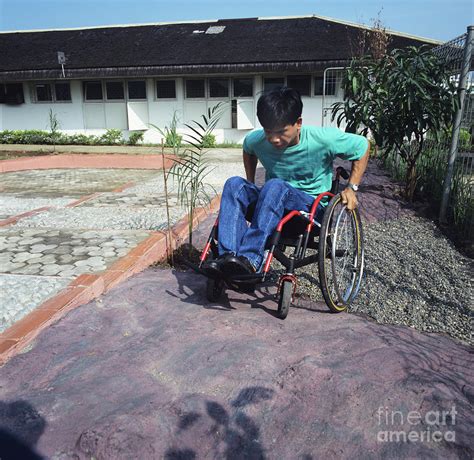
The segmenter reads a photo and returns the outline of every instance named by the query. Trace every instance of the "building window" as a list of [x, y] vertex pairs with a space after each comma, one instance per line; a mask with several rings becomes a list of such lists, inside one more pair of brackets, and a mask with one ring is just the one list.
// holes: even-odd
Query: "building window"
[[205, 80], [203, 79], [188, 79], [185, 86], [186, 88], [186, 98], [204, 98], [205, 96]]
[[88, 101], [99, 101], [103, 100], [102, 83], [99, 81], [87, 81], [85, 82], [84, 83], [84, 90], [85, 100]]
[[264, 78], [264, 92], [272, 91], [272, 90], [285, 86], [285, 81], [284, 77], [274, 77], [270, 78]]
[[233, 78], [233, 97], [253, 97], [253, 78]]
[[36, 101], [40, 102], [44, 102], [53, 101], [52, 96], [51, 87], [49, 83], [44, 83], [46, 84], [35, 84], [36, 97]]
[[318, 95], [323, 95], [323, 77], [321, 76], [316, 76], [314, 79], [314, 95], [320, 96]]
[[123, 82], [119, 81], [108, 81], [110, 82], [106, 82], [106, 92], [107, 100], [124, 100], [124, 91]]
[[236, 99], [232, 99], [231, 102], [231, 128], [235, 129], [238, 128], [237, 117], [237, 101]]
[[21, 83], [13, 83], [11, 84], [0, 84], [0, 103], [13, 104], [20, 104], [24, 103], [24, 99], [23, 84]]
[[58, 83], [35, 83], [33, 87], [33, 102], [64, 102], [71, 101], [71, 97], [70, 82], [60, 82]]
[[70, 83], [68, 82], [63, 82], [54, 84], [55, 98], [56, 101], [70, 101], [72, 100], [71, 96]]
[[294, 89], [298, 91], [301, 96], [311, 96], [311, 77], [308, 75], [295, 75], [293, 76], [287, 76], [287, 86]]
[[147, 99], [146, 86], [146, 82], [144, 81], [129, 81], [128, 84], [128, 98], [131, 100], [142, 100]]
[[176, 99], [176, 87], [175, 80], [157, 80], [156, 83], [156, 97], [159, 99]]
[[[336, 95], [336, 77], [330, 75], [326, 77], [326, 82], [325, 95]], [[323, 95], [323, 91], [324, 77], [322, 76], [316, 76], [314, 79], [314, 95], [320, 96]]]
[[209, 97], [216, 97], [225, 98], [229, 97], [229, 80], [226, 78], [209, 78]]

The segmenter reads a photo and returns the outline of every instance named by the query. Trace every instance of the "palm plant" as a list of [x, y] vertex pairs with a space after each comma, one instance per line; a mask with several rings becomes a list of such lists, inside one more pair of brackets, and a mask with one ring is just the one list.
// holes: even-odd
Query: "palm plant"
[[208, 108], [207, 113], [201, 116], [202, 121], [193, 121], [185, 126], [192, 132], [186, 135], [186, 142], [189, 146], [184, 151], [175, 161], [168, 174], [172, 175], [176, 181], [178, 186], [177, 194], [179, 203], [186, 208], [188, 219], [189, 249], [191, 253], [192, 247], [193, 225], [194, 216], [196, 208], [210, 203], [211, 199], [209, 192], [211, 191], [216, 195], [216, 190], [209, 184], [205, 182], [206, 177], [211, 173], [213, 169], [205, 155], [207, 151], [206, 146], [206, 141], [209, 137], [216, 126], [223, 113], [223, 103], [219, 103], [212, 108]]

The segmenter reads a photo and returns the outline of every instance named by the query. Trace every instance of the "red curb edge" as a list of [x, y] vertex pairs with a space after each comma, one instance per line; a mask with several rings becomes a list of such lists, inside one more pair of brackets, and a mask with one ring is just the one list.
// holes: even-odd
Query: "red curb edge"
[[[0, 335], [0, 366], [19, 353], [35, 339], [42, 330], [55, 323], [70, 311], [79, 306], [85, 304], [107, 292], [131, 276], [160, 261], [166, 260], [169, 245], [173, 251], [184, 241], [188, 233], [188, 218], [184, 217], [172, 228], [170, 233], [171, 241], [168, 245], [168, 232], [151, 232], [150, 236], [140, 243], [127, 254], [102, 273], [98, 274], [83, 274], [71, 282], [69, 286], [18, 321]], [[216, 196], [206, 208], [196, 208], [193, 225], [193, 229], [210, 214], [218, 210], [220, 203], [220, 196]]]
[[[42, 212], [53, 208], [51, 207], [41, 207], [18, 215], [12, 216], [6, 219], [0, 221], [0, 227], [5, 226], [16, 223], [19, 220]], [[65, 208], [70, 208], [78, 206], [83, 203], [89, 201], [102, 195], [107, 192], [98, 192], [92, 194], [83, 196], [77, 200], [65, 205]], [[118, 193], [122, 191], [135, 185], [135, 182], [130, 182], [118, 187], [109, 193]]]
[[3, 220], [0, 220], [0, 227], [12, 224], [23, 218], [29, 217], [33, 215], [38, 214], [44, 211], [51, 209], [53, 207], [41, 207], [43, 208], [39, 208], [14, 216], [8, 218]]
[[[111, 158], [111, 154], [67, 154], [45, 155], [35, 157], [31, 157], [0, 160], [0, 173], [37, 169], [70, 169], [85, 168], [110, 169], [113, 160], [113, 168], [136, 169], [162, 169], [164, 164], [160, 153], [155, 154], [139, 155], [115, 154]], [[175, 156], [171, 154], [165, 154], [165, 158], [164, 165], [167, 170], [174, 162]]]
[[118, 193], [123, 191], [128, 188], [132, 187], [136, 184], [133, 182], [129, 182], [125, 184], [121, 186], [120, 186], [113, 190], [112, 191], [111, 193]]
[[65, 208], [70, 208], [78, 206], [83, 203], [87, 201], [91, 200], [103, 194], [101, 193], [103, 192], [98, 192], [88, 195], [86, 195], [82, 197], [77, 200], [70, 203], [65, 206]]

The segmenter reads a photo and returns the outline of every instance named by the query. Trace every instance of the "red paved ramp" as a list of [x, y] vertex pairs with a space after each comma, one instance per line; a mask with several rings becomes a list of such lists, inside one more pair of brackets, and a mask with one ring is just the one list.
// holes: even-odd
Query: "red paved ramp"
[[[61, 459], [83, 458], [110, 459], [173, 459], [216, 458], [239, 459], [439, 458], [443, 459], [472, 458], [474, 417], [472, 411], [473, 351], [445, 336], [422, 334], [408, 328], [380, 325], [355, 315], [328, 313], [326, 306], [301, 302], [283, 322], [272, 315], [277, 305], [266, 287], [254, 295], [230, 293], [220, 306], [205, 302], [203, 279], [191, 273], [149, 269], [95, 301], [71, 313], [41, 334], [31, 350], [10, 360], [0, 371], [0, 426], [7, 426], [46, 456]], [[394, 431], [419, 437], [406, 442], [389, 437]]]

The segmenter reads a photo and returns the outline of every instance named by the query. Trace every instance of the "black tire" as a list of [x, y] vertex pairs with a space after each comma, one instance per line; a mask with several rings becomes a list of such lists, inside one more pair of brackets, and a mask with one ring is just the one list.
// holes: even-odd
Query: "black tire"
[[223, 291], [224, 285], [224, 283], [221, 279], [207, 278], [206, 289], [206, 295], [207, 299], [211, 302], [217, 302], [221, 296]]
[[358, 210], [348, 211], [342, 203], [342, 199], [339, 194], [332, 198], [326, 209], [320, 231], [318, 264], [320, 285], [325, 302], [331, 311], [336, 313], [345, 311], [356, 297], [359, 291], [364, 269], [363, 231], [360, 216]]
[[291, 303], [293, 287], [292, 282], [288, 280], [283, 280], [279, 294], [278, 305], [278, 316], [280, 319], [284, 319], [287, 317]]

